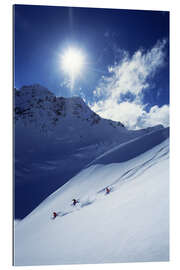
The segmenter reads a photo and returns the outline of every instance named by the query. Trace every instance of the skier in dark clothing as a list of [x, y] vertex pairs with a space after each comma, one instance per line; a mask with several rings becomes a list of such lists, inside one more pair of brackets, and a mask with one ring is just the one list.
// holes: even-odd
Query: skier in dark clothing
[[74, 207], [78, 202], [79, 201], [75, 199], [72, 200], [73, 202]]
[[110, 192], [110, 188], [106, 187], [106, 194], [109, 194]]
[[57, 216], [57, 213], [55, 212], [53, 212], [53, 218], [54, 220]]

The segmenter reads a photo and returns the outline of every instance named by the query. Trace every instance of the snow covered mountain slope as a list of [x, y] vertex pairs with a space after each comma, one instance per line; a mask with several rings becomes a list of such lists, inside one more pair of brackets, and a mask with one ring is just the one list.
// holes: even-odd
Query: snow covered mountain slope
[[[169, 141], [168, 139], [154, 147], [152, 141], [152, 149], [134, 158], [124, 162], [104, 165], [100, 164], [93, 165], [83, 170], [40, 204], [34, 211], [21, 221], [16, 224], [15, 229], [15, 265], [75, 264], [86, 263], [140, 262], [151, 261], [167, 261], [169, 257], [169, 183], [168, 179], [169, 171]], [[116, 153], [117, 149], [106, 154], [106, 160], [112, 161], [112, 152]], [[73, 198], [79, 199], [79, 204], [74, 207], [71, 204]], [[51, 216], [53, 211], [58, 211], [58, 217], [52, 221]], [[107, 195], [105, 195], [105, 189], [108, 185], [112, 191]], [[140, 140], [139, 148], [143, 142]]]
[[142, 153], [150, 149], [154, 146], [157, 145], [169, 137], [169, 128], [163, 128], [165, 129], [156, 130], [149, 133], [128, 141], [128, 142], [123, 143], [116, 146], [99, 156], [93, 161], [89, 164], [88, 165], [88, 166], [94, 164], [107, 164], [117, 162], [121, 162], [126, 161], [137, 156]]
[[[39, 85], [23, 86], [20, 90], [15, 90], [15, 115], [15, 140], [15, 218], [23, 218], [28, 214], [41, 202], [49, 195], [56, 190], [84, 168], [90, 163], [95, 164], [97, 159], [101, 158], [102, 164], [107, 164], [101, 156], [117, 147], [119, 158], [118, 162], [127, 160], [136, 156], [146, 151], [164, 140], [167, 136], [168, 132], [161, 126], [154, 127], [140, 130], [127, 130], [122, 123], [109, 120], [103, 119], [92, 111], [84, 102], [81, 98], [77, 97], [67, 98], [57, 97], [47, 89]], [[139, 147], [138, 137], [143, 144]], [[144, 136], [150, 138], [144, 143]], [[121, 144], [126, 144], [123, 149]], [[118, 150], [119, 146], [121, 150]]]

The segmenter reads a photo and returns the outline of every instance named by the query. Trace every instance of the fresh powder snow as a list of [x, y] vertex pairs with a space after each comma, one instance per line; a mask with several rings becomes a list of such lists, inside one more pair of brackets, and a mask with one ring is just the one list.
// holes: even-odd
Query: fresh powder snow
[[[139, 140], [135, 142], [136, 146], [140, 148], [144, 145], [149, 145], [149, 150], [140, 153], [133, 158], [121, 160], [121, 153], [124, 153], [124, 144], [118, 146], [97, 158], [88, 166], [82, 170], [59, 189], [48, 197], [35, 209], [26, 217], [15, 225], [14, 260], [15, 265], [42, 265], [65, 264], [107, 263], [161, 261], [169, 261], [169, 138], [163, 141], [158, 143], [154, 140], [150, 141], [150, 136], [144, 136]], [[153, 136], [160, 137], [163, 135], [157, 130]], [[72, 201], [73, 197], [80, 202], [73, 206]], [[56, 218], [52, 220], [52, 214], [55, 210], [58, 214]], [[105, 192], [106, 187], [109, 187], [110, 193]]]

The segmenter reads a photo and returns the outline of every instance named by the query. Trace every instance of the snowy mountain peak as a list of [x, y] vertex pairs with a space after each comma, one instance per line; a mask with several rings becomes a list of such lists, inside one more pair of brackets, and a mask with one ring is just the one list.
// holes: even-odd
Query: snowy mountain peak
[[15, 119], [17, 123], [21, 122], [21, 124], [28, 127], [36, 126], [37, 130], [40, 129], [41, 133], [47, 134], [54, 133], [56, 128], [60, 128], [61, 134], [63, 126], [65, 126], [74, 129], [78, 127], [82, 129], [85, 128], [87, 129], [87, 125], [91, 127], [100, 123], [101, 122], [110, 129], [124, 127], [122, 123], [103, 119], [98, 115], [92, 111], [80, 97], [74, 96], [69, 98], [61, 97], [57, 97], [46, 88], [38, 84], [32, 84], [34, 85], [25, 86], [21, 87], [20, 90], [15, 89]]
[[[19, 91], [20, 91], [22, 95], [25, 95], [32, 94], [33, 97], [38, 96], [46, 96], [46, 95], [50, 96], [54, 96], [54, 94], [49, 91], [46, 87], [42, 86], [39, 84], [33, 84], [31, 85], [25, 85], [21, 87]], [[16, 93], [18, 92], [17, 90]]]

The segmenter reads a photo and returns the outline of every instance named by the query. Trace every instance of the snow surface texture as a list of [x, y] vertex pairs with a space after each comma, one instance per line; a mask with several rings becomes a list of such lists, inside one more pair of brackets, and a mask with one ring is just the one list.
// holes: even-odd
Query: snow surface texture
[[[150, 150], [145, 152], [130, 160], [118, 163], [119, 155], [116, 153], [122, 151], [120, 146], [100, 157], [100, 159], [105, 158], [105, 165], [101, 164], [94, 164], [83, 170], [45, 200], [32, 212], [15, 226], [15, 265], [77, 264], [88, 263], [106, 263], [160, 261], [169, 261], [169, 175], [169, 140], [167, 139], [154, 147], [154, 142], [152, 139], [152, 146]], [[145, 136], [139, 142], [139, 147], [148, 142], [149, 138]], [[75, 206], [72, 205], [72, 198], [78, 199], [80, 203]], [[52, 219], [53, 210], [59, 213], [56, 219]], [[107, 196], [105, 193], [105, 188], [110, 187], [111, 191]], [[162, 134], [157, 133], [157, 137]], [[113, 160], [114, 163], [108, 164]]]
[[[67, 98], [61, 97], [57, 97], [47, 89], [39, 85], [23, 86], [20, 90], [15, 90], [14, 110], [15, 122], [15, 185], [15, 219], [22, 219], [43, 201], [48, 196], [87, 166], [98, 163], [103, 164], [126, 161], [150, 149], [161, 142], [168, 137], [168, 130], [160, 126], [134, 131], [126, 129], [121, 122], [116, 122], [102, 118], [93, 112], [84, 102], [81, 98], [77, 97]], [[111, 151], [111, 159], [106, 160], [107, 154]]]

